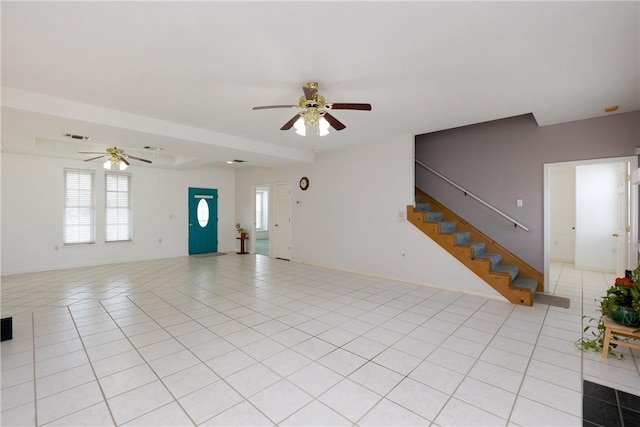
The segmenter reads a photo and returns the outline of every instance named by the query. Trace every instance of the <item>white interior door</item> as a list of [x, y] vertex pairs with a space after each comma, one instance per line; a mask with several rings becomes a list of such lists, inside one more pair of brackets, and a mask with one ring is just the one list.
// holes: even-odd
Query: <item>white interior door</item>
[[[576, 166], [576, 223], [575, 268], [611, 272], [616, 272], [618, 264], [617, 255], [620, 237], [625, 238], [617, 233], [620, 211], [625, 206], [619, 206], [618, 185], [618, 174], [620, 165], [615, 163]], [[625, 254], [621, 254], [624, 260]]]
[[274, 257], [288, 260], [291, 259], [291, 183], [281, 183], [275, 184], [274, 217], [274, 227], [273, 231], [274, 243], [273, 242]]
[[550, 239], [549, 250], [550, 261], [575, 263], [575, 243], [576, 209], [575, 166], [564, 166], [562, 167], [554, 167], [549, 172], [549, 235]]

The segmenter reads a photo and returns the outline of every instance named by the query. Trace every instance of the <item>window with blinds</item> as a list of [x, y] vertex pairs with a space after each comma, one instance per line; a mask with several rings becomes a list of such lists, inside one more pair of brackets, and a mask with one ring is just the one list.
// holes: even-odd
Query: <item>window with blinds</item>
[[106, 189], [106, 234], [105, 239], [107, 242], [120, 241], [127, 241], [131, 240], [131, 195], [130, 190], [131, 180], [131, 176], [127, 174], [111, 173], [106, 173], [105, 177]]
[[94, 175], [93, 171], [72, 170], [65, 170], [65, 207], [63, 233], [63, 244], [71, 244], [94, 243], [95, 239], [94, 185]]

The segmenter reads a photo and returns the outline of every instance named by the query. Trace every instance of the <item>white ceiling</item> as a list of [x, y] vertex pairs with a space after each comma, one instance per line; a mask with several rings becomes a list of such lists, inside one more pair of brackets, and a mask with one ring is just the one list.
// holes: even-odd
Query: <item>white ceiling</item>
[[[313, 161], [314, 153], [435, 131], [532, 112], [541, 126], [605, 115], [604, 106], [619, 105], [618, 113], [640, 110], [640, 2], [334, 2], [330, 1], [246, 2], [23, 2], [1, 1], [2, 70], [2, 146], [5, 151], [83, 158], [75, 153], [117, 145], [138, 156], [153, 158], [157, 166], [183, 168], [238, 159], [248, 160], [248, 165], [274, 166]], [[253, 105], [296, 104], [306, 81], [317, 81], [327, 102], [371, 102], [373, 111], [332, 111], [348, 128], [324, 137], [302, 137], [278, 129], [298, 111], [285, 109], [252, 111]], [[65, 132], [91, 136], [88, 146], [63, 139]], [[141, 150], [146, 145], [165, 148], [160, 154]]]

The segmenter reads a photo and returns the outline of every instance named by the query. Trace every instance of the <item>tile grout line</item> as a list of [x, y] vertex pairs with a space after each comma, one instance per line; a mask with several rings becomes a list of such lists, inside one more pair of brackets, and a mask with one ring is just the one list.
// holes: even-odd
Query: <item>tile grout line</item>
[[[541, 323], [540, 328], [537, 334], [535, 342], [533, 345], [533, 349], [528, 359], [527, 364], [522, 374], [522, 379], [518, 388], [517, 392], [515, 393], [516, 397], [512, 406], [511, 410], [507, 419], [507, 423], [512, 422], [511, 418], [515, 409], [515, 407], [519, 398], [528, 399], [528, 398], [520, 395], [522, 388], [527, 377], [527, 372], [531, 364], [535, 350], [542, 334], [543, 327], [548, 315], [550, 305], [545, 310], [545, 314]], [[548, 407], [553, 408], [541, 402], [536, 402]]]
[[[492, 338], [484, 347], [481, 353], [477, 356], [475, 361], [469, 368], [464, 375], [463, 379], [460, 382], [451, 393], [443, 406], [441, 407], [432, 421], [432, 424], [434, 424], [436, 419], [440, 416], [443, 410], [454, 397], [455, 394], [465, 380], [465, 379], [469, 378], [469, 374], [476, 365], [493, 340], [495, 339], [496, 335], [499, 331], [505, 324], [507, 320], [514, 310], [513, 306], [509, 312], [509, 316], [505, 316], [505, 318], [500, 325], [500, 327], [493, 334]], [[479, 408], [475, 405], [465, 402], [466, 403], [477, 408], [493, 415], [497, 417], [502, 418], [498, 415], [492, 412], [490, 412], [482, 408]], [[474, 313], [475, 315], [488, 301], [487, 299]], [[463, 325], [464, 324], [460, 324], [449, 336], [449, 337]], [[509, 421], [509, 417], [505, 420], [507, 424]], [[512, 411], [515, 404], [515, 400], [512, 406]], [[442, 343], [437, 347], [437, 348], [441, 347]], [[468, 320], [471, 316], [466, 319]], [[446, 341], [446, 339], [442, 342]], [[492, 384], [488, 384], [492, 386]], [[516, 397], [517, 400], [517, 394]]]
[[[139, 348], [135, 346], [128, 335], [124, 332], [122, 328], [117, 322], [108, 309], [103, 305], [102, 301], [98, 301], [101, 307], [113, 322], [118, 330], [122, 333], [125, 338], [144, 362], [154, 374], [157, 379], [171, 396], [175, 402], [194, 425], [197, 426], [197, 424], [185, 409], [173, 393], [166, 385], [162, 379], [146, 358], [140, 353]], [[133, 301], [126, 295], [127, 299], [164, 330], [164, 326], [160, 325]], [[158, 407], [144, 414], [142, 414], [125, 422], [128, 423], [152, 412], [171, 403], [169, 402]], [[148, 384], [144, 384], [123, 392], [113, 397], [119, 396], [126, 393], [143, 387]], [[111, 414], [111, 408], [105, 396], [105, 402]], [[118, 372], [121, 372], [127, 369], [125, 369]]]
[[35, 319], [34, 312], [31, 312], [31, 318], [32, 340], [32, 350], [33, 372], [33, 382], [34, 404], [34, 421], [36, 426], [39, 426], [38, 419], [38, 406], [37, 401], [38, 403], [37, 392], [36, 362], [35, 333]]
[[[218, 376], [220, 381], [222, 381], [242, 397], [242, 401], [246, 401], [250, 404], [257, 410], [261, 413], [268, 419], [271, 419], [256, 407], [241, 393], [237, 390], [222, 377], [217, 374], [213, 369], [209, 367], [205, 361], [191, 351], [191, 349], [184, 345], [178, 338], [178, 337], [167, 331], [165, 327], [158, 323], [158, 321], [152, 317], [148, 315], [146, 311], [142, 308], [134, 301], [130, 300], [136, 307], [142, 311], [154, 322], [159, 326], [166, 332], [175, 340], [187, 351], [191, 354], [210, 370], [217, 376]], [[153, 368], [150, 364], [139, 351], [137, 347], [132, 343], [133, 346], [140, 355], [145, 362], [154, 373], [158, 379], [172, 396], [176, 402], [194, 424], [194, 426], [199, 425], [193, 419], [173, 393], [166, 385], [162, 379]], [[156, 294], [155, 292], [151, 292], [152, 295], [161, 300], [178, 311], [184, 314], [184, 312], [169, 302], [161, 296]], [[194, 390], [187, 394], [187, 396], [200, 390], [201, 390], [209, 385], [206, 385], [196, 390]], [[197, 323], [202, 326], [206, 329], [210, 330], [196, 320], [187, 315], [191, 320]], [[219, 415], [217, 414], [203, 421], [204, 422]], [[242, 351], [241, 349], [234, 345], [229, 343], [238, 350]], [[128, 336], [123, 332], [126, 338], [131, 342]], [[223, 339], [225, 337], [218, 336], [222, 339], [226, 342], [229, 342]], [[223, 412], [231, 408], [227, 408], [221, 412]], [[116, 325], [120, 328], [120, 327], [116, 321]], [[256, 360], [256, 362], [262, 364], [261, 362]], [[255, 360], [253, 357], [247, 354], [250, 357]], [[188, 369], [190, 368], [186, 368], [181, 371]], [[231, 406], [234, 407], [238, 404]], [[180, 323], [186, 323], [185, 321]], [[274, 421], [274, 425], [276, 424]], [[245, 352], [242, 353], [246, 354]]]
[[[410, 378], [411, 373], [419, 366], [426, 361], [428, 357], [423, 358], [419, 364], [406, 374], [401, 374], [394, 370], [385, 366], [379, 364], [371, 359], [370, 361], [384, 368], [388, 369], [401, 375], [403, 375], [403, 379], [401, 380], [384, 395], [383, 395], [381, 400], [386, 399], [389, 394], [401, 384], [404, 380], [409, 379], [418, 382], [439, 392], [445, 394], [445, 393], [428, 385], [416, 380]], [[472, 369], [475, 364], [472, 365], [464, 376], [464, 377], [445, 402], [440, 409], [435, 415], [433, 421], [427, 418], [406, 407], [399, 404], [390, 399], [389, 400], [420, 417], [425, 419], [429, 421], [431, 425], [434, 425], [437, 418], [453, 397], [453, 396], [460, 385], [468, 375], [468, 372]], [[451, 301], [428, 319], [430, 320], [434, 318], [438, 314], [446, 311], [446, 308], [450, 307], [457, 301], [458, 301], [464, 297], [464, 295], [460, 295], [459, 297]], [[408, 332], [401, 338], [400, 338], [394, 342], [395, 343], [408, 336], [409, 334], [417, 329], [429, 320], [426, 320], [418, 325], [409, 332]], [[435, 293], [424, 299], [419, 303], [414, 304], [411, 308], [415, 307], [444, 291], [444, 290]], [[467, 317], [466, 321], [474, 314], [478, 313], [482, 307], [489, 301], [487, 300], [476, 309], [473, 314]], [[447, 338], [451, 337], [454, 333], [464, 325], [464, 322], [460, 324], [449, 334]], [[356, 421], [361, 421], [366, 415], [370, 413], [373, 408], [380, 402], [378, 402]], [[438, 345], [429, 353], [431, 354], [439, 348], [443, 348], [446, 350], [454, 351], [441, 346], [444, 341]], [[399, 313], [391, 318], [395, 318], [401, 314], [405, 312], [411, 310], [408, 308]], [[506, 316], [505, 319], [501, 324], [501, 327], [506, 321]], [[386, 348], [392, 348], [393, 344], [391, 344]], [[408, 354], [401, 350], [397, 350], [403, 353]], [[452, 325], [456, 325], [453, 322]], [[498, 416], [492, 413], [490, 414]], [[475, 406], [474, 404], [470, 406]], [[435, 365], [442, 366], [437, 364]], [[387, 350], [385, 349], [383, 352]], [[495, 332], [494, 335], [495, 338]], [[398, 298], [398, 297], [393, 300]]]
[[[76, 332], [81, 343], [86, 357], [97, 384], [114, 426], [118, 425], [112, 412], [105, 394], [101, 384], [94, 368], [93, 363], [89, 355], [85, 344], [83, 338], [78, 329], [78, 324], [77, 326], [76, 320], [69, 306], [66, 306], [70, 316], [75, 328]], [[68, 414], [64, 416], [72, 415]], [[87, 409], [83, 408], [81, 409]]]
[[[581, 300], [580, 302], [581, 308], [580, 312], [582, 321], [581, 324], [581, 330], [580, 339], [584, 339], [585, 317], [584, 296], [584, 275], [580, 271], [580, 294]], [[581, 393], [583, 404], [584, 406], [584, 397], [585, 365], [585, 352], [581, 350], [580, 355], [580, 366], [581, 388]], [[582, 405], [581, 412], [581, 416], [584, 424], [584, 408]], [[563, 263], [560, 272], [560, 275], [565, 268], [565, 264]]]

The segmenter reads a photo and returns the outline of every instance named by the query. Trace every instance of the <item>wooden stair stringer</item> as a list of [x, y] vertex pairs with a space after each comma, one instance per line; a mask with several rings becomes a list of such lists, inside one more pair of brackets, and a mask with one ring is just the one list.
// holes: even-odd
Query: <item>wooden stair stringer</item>
[[[528, 289], [519, 288], [511, 286], [511, 276], [507, 273], [492, 271], [490, 259], [475, 258], [471, 245], [457, 244], [455, 234], [440, 232], [440, 222], [426, 221], [426, 212], [415, 210], [414, 206], [407, 206], [407, 219], [453, 256], [461, 262], [508, 300], [512, 303], [529, 306], [533, 305], [533, 293]], [[521, 276], [535, 279], [538, 283], [537, 291], [542, 291], [544, 284], [544, 276], [530, 265], [506, 249], [451, 211], [439, 202], [420, 190], [416, 188], [417, 199], [425, 203], [431, 203], [432, 211], [443, 212], [443, 221], [455, 221], [457, 225], [456, 231], [466, 231], [471, 232], [475, 239], [485, 242], [487, 251], [501, 253], [506, 264], [519, 266]]]
[[514, 265], [518, 266], [523, 277], [528, 277], [534, 279], [538, 282], [537, 291], [544, 292], [544, 275], [539, 271], [528, 263], [488, 236], [429, 195], [416, 187], [416, 196], [420, 201], [431, 204], [433, 210], [442, 212], [444, 216], [444, 221], [456, 221], [458, 231], [468, 231], [479, 240], [485, 242], [487, 252], [502, 253], [502, 259], [505, 264]]

